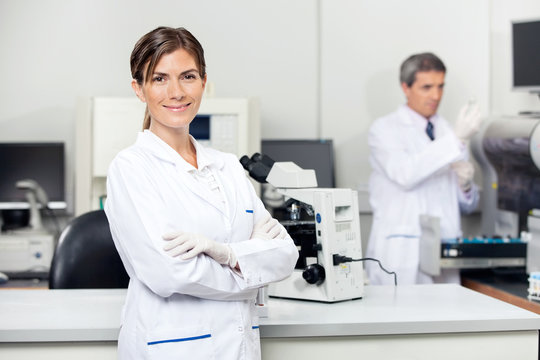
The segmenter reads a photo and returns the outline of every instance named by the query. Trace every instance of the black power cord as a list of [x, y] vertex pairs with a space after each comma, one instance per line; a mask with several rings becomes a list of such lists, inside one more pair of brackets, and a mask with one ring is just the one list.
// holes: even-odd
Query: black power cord
[[379, 267], [385, 272], [391, 275], [393, 274], [394, 276], [394, 281], [396, 287], [397, 285], [397, 275], [395, 272], [391, 272], [387, 270], [384, 268], [379, 260], [374, 258], [365, 258], [355, 259], [341, 255], [337, 254], [333, 254], [333, 264], [334, 266], [338, 265], [342, 263], [353, 262], [374, 261], [378, 263]]

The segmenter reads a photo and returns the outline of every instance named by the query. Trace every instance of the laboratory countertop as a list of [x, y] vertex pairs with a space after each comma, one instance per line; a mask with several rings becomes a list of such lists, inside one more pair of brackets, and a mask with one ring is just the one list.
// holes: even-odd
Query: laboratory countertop
[[[365, 286], [364, 298], [329, 304], [306, 301], [270, 298], [268, 302], [268, 317], [260, 319], [261, 338], [327, 336], [412, 334], [535, 330], [540, 329], [540, 317], [536, 314], [457, 285], [439, 284], [435, 285], [391, 286]], [[125, 288], [104, 290], [10, 290], [0, 292], [0, 342], [116, 341], [120, 322], [120, 315], [126, 292]]]
[[540, 314], [540, 302], [528, 299], [528, 275], [524, 268], [510, 268], [508, 269], [487, 269], [465, 270], [461, 272], [462, 285], [468, 288], [510, 303], [528, 310]]
[[11, 279], [8, 281], [0, 284], [0, 290], [19, 289], [48, 289], [48, 281], [43, 279]]

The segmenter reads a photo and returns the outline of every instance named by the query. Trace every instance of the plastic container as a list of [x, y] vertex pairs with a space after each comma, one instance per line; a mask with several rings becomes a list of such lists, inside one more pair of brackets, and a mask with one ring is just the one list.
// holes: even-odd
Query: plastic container
[[528, 298], [529, 300], [533, 300], [540, 301], [540, 272], [531, 272], [528, 279], [529, 283], [528, 294], [529, 292]]

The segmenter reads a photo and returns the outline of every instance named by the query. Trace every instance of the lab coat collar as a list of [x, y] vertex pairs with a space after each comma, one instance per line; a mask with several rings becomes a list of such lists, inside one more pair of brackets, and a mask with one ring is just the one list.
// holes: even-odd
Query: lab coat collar
[[[199, 182], [195, 181], [192, 175], [187, 173], [196, 169], [187, 162], [171, 147], [155, 134], [148, 130], [144, 130], [144, 132], [139, 133], [136, 144], [148, 150], [150, 153], [163, 161], [169, 162], [175, 165], [176, 169], [183, 178], [191, 191], [205, 201], [209, 203], [225, 215], [227, 211], [221, 202], [206, 186], [202, 186]], [[219, 157], [213, 157], [209, 150], [200, 145], [190, 134], [190, 139], [196, 148], [198, 168], [199, 171], [206, 167], [214, 167], [219, 171], [224, 165], [224, 160]]]
[[195, 147], [197, 155], [197, 159], [198, 169], [201, 170], [206, 167], [212, 167], [218, 169], [222, 169], [224, 165], [224, 162], [222, 158], [218, 158], [210, 155], [208, 150], [199, 143], [190, 135], [191, 141]]
[[[398, 108], [398, 112], [401, 116], [399, 117], [405, 122], [417, 126], [421, 128], [425, 128], [426, 124], [426, 118], [419, 114], [408, 106], [409, 105], [404, 104]], [[438, 123], [439, 115], [435, 114], [428, 119], [434, 124]]]
[[[193, 170], [195, 168], [186, 161], [171, 147], [159, 137], [148, 129], [138, 134], [136, 144], [147, 149], [155, 156], [161, 159], [175, 164], [180, 169], [187, 171]], [[190, 140], [196, 149], [197, 157], [198, 169], [201, 170], [205, 167], [214, 167], [217, 169], [221, 169], [224, 165], [223, 159], [212, 157], [205, 148], [201, 145], [190, 135]]]

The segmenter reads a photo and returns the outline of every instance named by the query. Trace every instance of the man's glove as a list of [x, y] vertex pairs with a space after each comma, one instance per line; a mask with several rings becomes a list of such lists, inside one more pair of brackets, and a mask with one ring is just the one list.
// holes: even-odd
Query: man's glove
[[454, 129], [456, 136], [463, 142], [467, 141], [480, 129], [481, 125], [480, 111], [479, 106], [475, 103], [463, 106], [459, 113]]
[[474, 167], [471, 162], [465, 161], [458, 161], [451, 164], [451, 167], [456, 174], [458, 179], [458, 183], [463, 192], [468, 192], [472, 186], [472, 182], [474, 174]]
[[219, 243], [202, 235], [178, 231], [163, 235], [163, 239], [167, 241], [167, 242], [163, 248], [170, 256], [174, 257], [182, 255], [182, 259], [186, 260], [194, 257], [202, 253], [204, 253], [212, 258], [219, 263], [224, 265], [228, 265], [232, 268], [236, 267], [237, 260], [235, 255], [229, 246], [226, 244]]
[[267, 240], [276, 239], [285, 239], [287, 235], [285, 228], [275, 219], [268, 215], [255, 224], [250, 238], [257, 238]]

